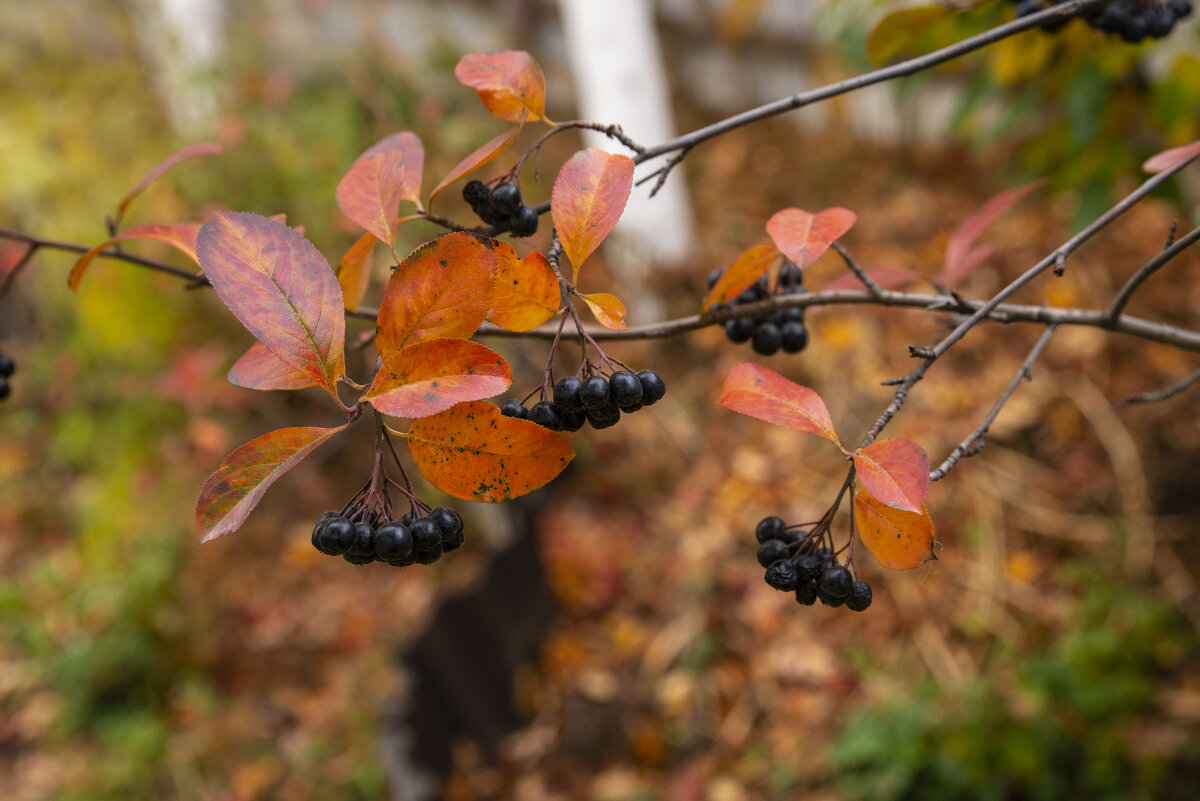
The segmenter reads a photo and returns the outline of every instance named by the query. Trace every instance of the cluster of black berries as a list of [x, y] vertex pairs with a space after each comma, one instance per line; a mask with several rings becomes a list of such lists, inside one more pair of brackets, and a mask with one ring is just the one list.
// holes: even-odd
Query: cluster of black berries
[[11, 387], [8, 380], [13, 374], [16, 368], [15, 361], [6, 353], [0, 352], [0, 400], [6, 399], [11, 393]]
[[521, 401], [510, 399], [501, 404], [501, 413], [506, 416], [527, 419], [551, 430], [572, 432], [580, 430], [586, 421], [598, 430], [612, 426], [619, 421], [622, 413], [631, 413], [655, 403], [666, 394], [665, 382], [655, 370], [645, 369], [636, 373], [626, 370], [616, 370], [608, 377], [596, 373], [583, 380], [575, 376], [565, 377], [556, 382], [553, 388], [553, 400], [542, 400], [527, 409]]
[[[796, 307], [776, 311], [773, 315], [753, 318], [744, 317], [728, 320], [725, 324], [725, 334], [730, 341], [739, 344], [750, 341], [754, 352], [764, 356], [773, 355], [781, 350], [791, 354], [802, 352], [808, 343], [808, 333], [804, 323], [804, 309]], [[789, 262], [782, 268], [776, 290], [778, 294], [800, 294], [806, 292], [802, 284], [802, 271], [793, 263]], [[764, 300], [772, 296], [766, 278], [762, 277], [732, 301], [714, 308], [728, 308]], [[708, 277], [708, 287], [712, 288], [723, 273], [725, 268], [718, 268]]]
[[[1084, 12], [1081, 17], [1092, 27], [1101, 31], [1120, 35], [1124, 41], [1134, 43], [1147, 38], [1163, 38], [1170, 34], [1178, 21], [1189, 15], [1193, 9], [1192, 0], [1112, 0], [1107, 3]], [[1013, 0], [1018, 16], [1026, 16], [1042, 10], [1047, 4], [1040, 0]], [[1065, 24], [1065, 20], [1045, 27], [1049, 30], [1055, 30]], [[1052, 0], [1050, 4], [1057, 4], [1062, 0]]]
[[789, 529], [780, 517], [770, 516], [760, 521], [756, 528], [756, 538], [760, 544], [757, 553], [758, 562], [766, 569], [764, 578], [767, 584], [780, 591], [794, 591], [798, 603], [811, 606], [819, 599], [825, 605], [836, 607], [844, 605], [854, 611], [863, 611], [871, 605], [872, 591], [867, 582], [855, 580], [847, 566], [839, 564], [835, 554], [815, 539], [806, 536], [797, 529]]
[[463, 190], [463, 197], [482, 221], [489, 225], [508, 230], [513, 236], [522, 237], [530, 236], [537, 231], [539, 218], [537, 212], [531, 207], [524, 204], [520, 187], [511, 182], [504, 181], [491, 188], [479, 180], [472, 180], [466, 184]]
[[401, 567], [416, 564], [433, 564], [445, 553], [459, 548], [464, 542], [463, 521], [455, 511], [446, 507], [437, 507], [421, 517], [410, 512], [395, 521], [387, 520], [376, 512], [355, 511], [348, 516], [343, 512], [328, 511], [321, 516], [312, 533], [312, 544], [322, 553], [341, 556], [350, 563], [360, 565], [378, 561]]

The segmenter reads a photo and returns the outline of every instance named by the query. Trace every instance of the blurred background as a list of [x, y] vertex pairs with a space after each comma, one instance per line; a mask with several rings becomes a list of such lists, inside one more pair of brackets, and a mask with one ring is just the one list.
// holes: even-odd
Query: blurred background
[[[43, 250], [0, 301], [0, 348], [18, 361], [12, 396], [0, 406], [0, 786], [6, 799], [623, 799], [1193, 799], [1200, 771], [1200, 553], [1193, 523], [1200, 506], [1200, 396], [1193, 390], [1156, 404], [1122, 405], [1122, 397], [1164, 387], [1197, 367], [1193, 355], [1092, 330], [1061, 330], [991, 430], [986, 448], [930, 491], [940, 561], [907, 573], [860, 564], [876, 595], [868, 613], [799, 605], [763, 584], [752, 529], [763, 515], [813, 521], [832, 500], [845, 469], [830, 448], [715, 406], [723, 373], [755, 355], [712, 329], [669, 340], [613, 345], [616, 357], [666, 376], [668, 398], [612, 429], [575, 435], [578, 458], [559, 481], [519, 503], [492, 509], [454, 502], [467, 519], [467, 547], [431, 568], [354, 567], [314, 552], [308, 537], [320, 513], [343, 505], [371, 471], [366, 430], [330, 443], [279, 482], [239, 533], [197, 549], [192, 513], [199, 486], [232, 448], [275, 427], [332, 424], [338, 417], [320, 393], [255, 393], [228, 385], [223, 374], [251, 341], [212, 295], [125, 264], [96, 262], [75, 295], [65, 286], [73, 255]], [[424, 141], [426, 191], [466, 154], [504, 129], [452, 75], [464, 52], [526, 48], [545, 69], [551, 118], [609, 115], [649, 145], [759, 103], [867, 70], [874, 56], [924, 52], [1014, 16], [1008, 2], [983, 2], [953, 16], [900, 18], [887, 36], [868, 34], [894, 3], [727, 0], [605, 3], [608, 20], [589, 18], [588, 3], [361, 0], [47, 0], [0, 5], [0, 227], [91, 246], [106, 239], [105, 216], [151, 166], [184, 144], [216, 139], [226, 153], [183, 163], [135, 202], [126, 223], [199, 221], [214, 207], [288, 216], [334, 262], [358, 235], [333, 201], [337, 180], [367, 145], [403, 129]], [[1055, 37], [1035, 30], [930, 73], [741, 129], [693, 150], [658, 203], [634, 207], [584, 276], [584, 289], [614, 291], [630, 304], [632, 324], [696, 313], [708, 273], [764, 237], [764, 220], [784, 206], [853, 208], [859, 224], [842, 240], [863, 265], [937, 274], [951, 231], [996, 192], [1045, 176], [1050, 182], [984, 235], [997, 252], [961, 289], [982, 296], [1022, 272], [1139, 181], [1146, 155], [1200, 138], [1200, 43], [1194, 16], [1164, 42], [1133, 46], [1101, 39], [1076, 21]], [[765, 363], [821, 393], [848, 442], [867, 428], [892, 396], [879, 382], [911, 369], [903, 345], [932, 343], [949, 322], [936, 314], [849, 308], [810, 312], [808, 350]], [[976, 330], [933, 369], [888, 431], [918, 441], [937, 463], [976, 425], [1005, 387], [1040, 331], [992, 324]], [[1186, 230], [1198, 220], [1196, 167], [1076, 253], [1065, 276], [1025, 289], [1018, 301], [1099, 308], [1162, 245], [1173, 218]], [[1195, 328], [1200, 260], [1191, 252], [1161, 272], [1135, 297], [1130, 312]], [[522, 174], [527, 199], [543, 201], [559, 164], [583, 142], [564, 133]], [[546, 343], [495, 340], [517, 370], [513, 396], [534, 388]], [[809, 268], [814, 289], [845, 270], [829, 256]], [[482, 177], [499, 174], [540, 132], [529, 130]], [[468, 210], [451, 189], [433, 209], [468, 223]], [[401, 228], [402, 248], [439, 233], [419, 222]], [[21, 247], [0, 240], [0, 274], [20, 259]], [[149, 243], [128, 250], [186, 265]], [[380, 256], [371, 304], [388, 270]], [[546, 228], [520, 248], [545, 246]]]

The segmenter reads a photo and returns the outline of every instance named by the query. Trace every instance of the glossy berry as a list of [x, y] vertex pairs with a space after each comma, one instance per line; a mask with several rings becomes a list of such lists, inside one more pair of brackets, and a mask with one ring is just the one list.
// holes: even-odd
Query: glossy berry
[[354, 554], [371, 555], [373, 559], [374, 549], [374, 531], [371, 525], [366, 522], [358, 522], [354, 524], [355, 532], [355, 536], [353, 544], [348, 552]]
[[413, 511], [408, 511], [397, 521], [406, 527], [411, 527], [412, 523], [419, 519], [420, 515], [419, 515]]
[[413, 539], [415, 550], [419, 551], [431, 549], [436, 546], [440, 547], [442, 533], [437, 523], [428, 516], [416, 519], [408, 526]]
[[759, 521], [756, 527], [755, 533], [757, 541], [762, 543], [772, 539], [782, 539], [786, 526], [785, 520], [777, 516], [769, 516]]
[[320, 538], [320, 550], [324, 553], [332, 555], [340, 555], [346, 553], [354, 546], [356, 539], [355, 525], [339, 514], [336, 518], [326, 521]]
[[856, 611], [863, 611], [870, 606], [872, 599], [872, 590], [868, 583], [863, 581], [855, 581], [851, 586], [850, 591], [845, 600], [847, 608]]
[[585, 413], [588, 421], [594, 429], [600, 430], [616, 425], [620, 419], [620, 410], [615, 407], [605, 407], [598, 411], [588, 410]]
[[786, 544], [780, 540], [770, 539], [762, 543], [759, 548], [756, 555], [759, 564], [765, 568], [777, 561], [788, 558], [790, 553]]
[[368, 554], [355, 551], [351, 551], [342, 555], [342, 558], [350, 564], [359, 565], [369, 564], [375, 561], [377, 557], [372, 553]]
[[7, 379], [7, 378], [0, 377], [0, 400], [6, 399], [11, 393], [11, 387]]
[[477, 180], [471, 180], [464, 186], [462, 194], [464, 200], [474, 208], [482, 204], [487, 203], [490, 195], [490, 191], [486, 185], [481, 181]]
[[396, 521], [382, 523], [375, 531], [374, 542], [375, 555], [380, 560], [389, 562], [401, 560], [410, 555], [413, 550], [413, 540], [410, 532], [404, 525]]
[[590, 411], [598, 411], [609, 405], [611, 394], [609, 382], [604, 376], [594, 375], [583, 381], [580, 392], [580, 399], [584, 407]]
[[442, 556], [443, 550], [440, 543], [432, 548], [418, 550], [414, 551], [415, 562], [419, 564], [426, 565], [436, 562]]
[[10, 355], [5, 353], [0, 353], [0, 377], [5, 378], [11, 377], [14, 373], [16, 368], [16, 363]]
[[836, 600], [844, 600], [851, 590], [852, 578], [849, 570], [845, 566], [835, 565], [825, 570], [817, 584], [819, 596], [824, 603], [827, 599]]
[[553, 431], [560, 431], [563, 427], [563, 417], [557, 406], [550, 401], [539, 401], [530, 410], [528, 420]]
[[642, 400], [643, 405], [648, 406], [653, 404], [665, 397], [666, 389], [665, 383], [656, 371], [649, 369], [643, 369], [637, 373], [643, 389]]
[[506, 226], [512, 235], [518, 237], [526, 237], [531, 236], [537, 232], [539, 223], [539, 217], [535, 209], [527, 205], [522, 205], [516, 212], [508, 216]]
[[613, 373], [609, 380], [611, 400], [620, 408], [624, 409], [642, 403], [643, 388], [640, 380], [636, 374], [626, 370], [621, 370]]
[[461, 517], [455, 510], [442, 506], [432, 509], [428, 516], [439, 528], [444, 543], [448, 537], [463, 532], [463, 522]]
[[529, 410], [519, 401], [514, 399], [510, 399], [503, 402], [500, 407], [501, 414], [507, 417], [511, 417], [519, 419], [527, 419], [529, 415]]
[[311, 543], [315, 549], [323, 553], [328, 553], [324, 548], [322, 542], [322, 538], [325, 529], [325, 525], [329, 519], [330, 512], [326, 512], [314, 526], [311, 537]]
[[455, 534], [444, 537], [441, 545], [443, 552], [449, 552], [457, 549], [462, 546], [465, 541], [465, 534], [461, 528]]
[[780, 328], [781, 346], [784, 351], [792, 354], [802, 352], [808, 343], [808, 334], [806, 328], [802, 322], [788, 321]]
[[753, 320], [749, 318], [736, 318], [726, 321], [724, 328], [725, 334], [728, 340], [736, 344], [741, 344], [750, 341], [754, 334], [756, 327]]
[[588, 420], [588, 412], [582, 408], [577, 411], [567, 413], [563, 415], [563, 431], [572, 432], [579, 431]]
[[771, 322], [760, 324], [756, 329], [752, 338], [752, 349], [757, 353], [764, 356], [769, 356], [778, 352], [782, 346], [782, 335], [779, 328]]
[[766, 570], [764, 577], [767, 584], [780, 591], [792, 591], [799, 585], [799, 575], [795, 564], [787, 559], [781, 559], [771, 564]]
[[801, 604], [810, 606], [814, 605], [818, 597], [817, 583], [810, 581], [802, 581], [796, 588], [795, 592], [797, 602]]
[[558, 380], [553, 387], [553, 400], [555, 404], [564, 414], [581, 410], [585, 407], [580, 399], [580, 392], [583, 383], [577, 376], [567, 376]]
[[495, 186], [491, 191], [489, 201], [491, 205], [496, 211], [505, 216], [512, 215], [520, 209], [523, 201], [520, 189], [515, 184], [505, 181]]

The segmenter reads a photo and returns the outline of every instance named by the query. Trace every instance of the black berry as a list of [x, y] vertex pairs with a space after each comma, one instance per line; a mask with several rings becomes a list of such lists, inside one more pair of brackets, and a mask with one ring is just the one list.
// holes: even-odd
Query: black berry
[[413, 540], [410, 532], [404, 525], [396, 521], [382, 523], [375, 531], [374, 542], [375, 554], [378, 559], [389, 562], [402, 560], [413, 552]]
[[795, 564], [787, 559], [781, 559], [771, 564], [766, 570], [764, 577], [767, 584], [780, 591], [790, 591], [795, 589], [799, 582], [799, 575]]
[[614, 372], [609, 380], [611, 400], [622, 409], [642, 403], [643, 389], [640, 379], [630, 371], [622, 370]]
[[527, 205], [523, 205], [507, 218], [507, 228], [514, 237], [529, 237], [538, 231], [539, 217], [535, 209]]
[[566, 414], [583, 410], [584, 406], [580, 398], [580, 393], [583, 382], [577, 376], [567, 376], [558, 380], [553, 387], [553, 399], [555, 404], [562, 413]]
[[827, 603], [827, 599], [836, 600], [844, 600], [850, 591], [852, 582], [850, 571], [844, 566], [834, 565], [825, 570], [818, 582], [818, 593], [822, 601]]
[[563, 418], [557, 406], [552, 401], [538, 401], [529, 412], [529, 420], [550, 430], [555, 431], [563, 430]]
[[777, 516], [770, 516], [760, 520], [756, 527], [755, 534], [758, 541], [762, 543], [772, 539], [782, 539], [786, 525], [785, 521], [781, 518]]
[[465, 201], [474, 208], [487, 202], [490, 194], [488, 187], [482, 181], [476, 180], [471, 180], [464, 186], [462, 194]]
[[7, 379], [7, 378], [0, 377], [0, 400], [6, 399], [11, 393], [11, 387]]
[[784, 542], [774, 539], [769, 539], [761, 544], [756, 554], [759, 564], [764, 567], [768, 567], [775, 562], [789, 557], [789, 551], [787, 546]]
[[594, 375], [583, 381], [580, 392], [580, 399], [584, 407], [589, 411], [598, 411], [609, 405], [610, 399], [610, 387], [609, 382], [604, 376]]
[[588, 421], [592, 427], [598, 430], [614, 426], [620, 421], [620, 410], [616, 407], [603, 407], [602, 409], [595, 411], [589, 409], [585, 413]]
[[782, 346], [782, 335], [778, 327], [769, 321], [758, 326], [752, 336], [752, 349], [757, 353], [764, 356], [769, 356], [778, 352]]
[[582, 408], [577, 411], [567, 413], [563, 415], [563, 431], [572, 432], [579, 431], [588, 420], [588, 412]]
[[439, 528], [443, 543], [449, 538], [463, 531], [463, 522], [461, 517], [455, 510], [442, 506], [432, 509], [428, 516]]
[[325, 522], [320, 538], [320, 550], [324, 553], [332, 555], [340, 555], [346, 553], [354, 546], [356, 539], [355, 525], [339, 514], [338, 516]]
[[16, 368], [15, 362], [9, 354], [5, 353], [0, 353], [0, 377], [5, 378], [11, 377], [14, 373]]
[[722, 266], [713, 269], [707, 277], [707, 287], [711, 290], [724, 273], [726, 267]]
[[756, 327], [752, 319], [748, 318], [735, 318], [730, 320], [726, 321], [724, 328], [727, 339], [736, 344], [741, 344], [750, 341], [754, 334]]
[[443, 550], [440, 543], [432, 548], [418, 550], [414, 551], [415, 562], [419, 564], [426, 565], [436, 562], [442, 556]]
[[418, 551], [429, 550], [435, 547], [440, 547], [442, 533], [437, 523], [429, 517], [421, 517], [409, 524], [409, 530], [413, 539], [414, 549]]
[[818, 597], [818, 592], [816, 583], [812, 581], [806, 581], [802, 580], [795, 590], [797, 603], [810, 606], [814, 605]]
[[519, 419], [527, 419], [529, 415], [529, 410], [519, 401], [514, 399], [510, 399], [503, 402], [500, 407], [501, 414], [507, 417], [511, 417]]
[[465, 541], [465, 535], [462, 529], [459, 529], [457, 533], [443, 538], [442, 545], [443, 552], [449, 552], [458, 549]]
[[845, 599], [846, 607], [854, 611], [863, 611], [870, 606], [872, 599], [872, 590], [868, 583], [863, 581], [855, 581], [851, 586], [849, 593]]
[[802, 580], [814, 582], [814, 598], [815, 596], [815, 583], [820, 577], [822, 573], [822, 562], [820, 558], [812, 555], [807, 555], [800, 558], [796, 563]]
[[642, 397], [642, 403], [646, 406], [652, 405], [665, 396], [666, 388], [665, 383], [655, 370], [645, 369], [638, 372], [637, 375], [642, 385], [643, 392]]
[[783, 324], [780, 330], [781, 340], [781, 346], [784, 351], [792, 354], [801, 352], [806, 346], [808, 342], [808, 331], [802, 322], [790, 321]]
[[498, 184], [491, 190], [489, 201], [492, 207], [503, 216], [512, 215], [522, 207], [522, 197], [520, 189], [515, 184], [506, 181]]

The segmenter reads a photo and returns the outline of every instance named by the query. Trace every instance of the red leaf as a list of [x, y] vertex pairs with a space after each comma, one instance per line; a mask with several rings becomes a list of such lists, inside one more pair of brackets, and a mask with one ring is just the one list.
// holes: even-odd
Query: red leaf
[[215, 155], [223, 153], [223, 149], [220, 144], [213, 142], [205, 142], [184, 147], [164, 159], [149, 172], [119, 203], [117, 209], [118, 217], [122, 216], [132, 201], [153, 182], [159, 178], [180, 162], [196, 156], [207, 155]]
[[447, 187], [466, 175], [487, 164], [507, 148], [515, 138], [520, 130], [519, 126], [497, 136], [474, 151], [456, 165], [444, 179], [434, 188], [429, 197], [430, 205], [434, 197]]
[[434, 487], [453, 497], [471, 501], [502, 502], [519, 497], [542, 486], [558, 476], [574, 456], [574, 450], [566, 437], [529, 421], [502, 416], [497, 406], [481, 401], [470, 401], [435, 415], [417, 420], [408, 431], [407, 438], [415, 462], [424, 476]]
[[195, 517], [203, 543], [236, 531], [272, 484], [331, 436], [345, 429], [345, 425], [336, 428], [302, 427], [281, 429], [262, 436], [240, 447], [230, 454], [204, 484], [197, 502]]
[[910, 440], [898, 438], [880, 441], [854, 451], [852, 455], [857, 474], [863, 485], [878, 500], [894, 508], [915, 513], [920, 510], [930, 485], [928, 457], [922, 448]]
[[557, 277], [545, 258], [535, 251], [520, 259], [510, 244], [499, 242], [496, 249], [498, 261], [494, 292], [488, 317], [491, 322], [510, 331], [527, 331], [537, 327], [556, 314], [561, 304], [561, 292]]
[[780, 251], [802, 269], [809, 265], [825, 252], [829, 246], [853, 226], [856, 220], [856, 214], [846, 208], [833, 207], [814, 214], [793, 207], [779, 211], [768, 220], [766, 230]]
[[366, 233], [352, 245], [339, 261], [337, 269], [337, 280], [342, 290], [345, 307], [349, 312], [355, 312], [361, 304], [370, 283], [370, 256], [375, 244], [379, 241], [372, 233]]
[[924, 505], [919, 513], [897, 510], [881, 502], [864, 489], [860, 489], [855, 495], [853, 512], [856, 532], [861, 541], [883, 567], [893, 569], [909, 569], [918, 567], [934, 557], [932, 549], [934, 534], [932, 519]]
[[130, 228], [86, 252], [77, 260], [68, 277], [68, 285], [72, 291], [76, 290], [87, 268], [97, 255], [106, 248], [115, 243], [141, 239], [147, 239], [161, 242], [174, 248], [198, 263], [195, 241], [201, 223], [187, 222], [174, 224], [147, 224]]
[[615, 295], [608, 293], [578, 294], [587, 305], [595, 317], [603, 326], [612, 330], [625, 330], [629, 328], [624, 321], [626, 310], [624, 305]]
[[367, 150], [357, 159], [338, 185], [336, 195], [338, 205], [346, 215], [380, 240], [393, 247], [395, 240], [395, 227], [401, 201], [408, 200], [420, 206], [419, 196], [424, 154], [420, 141], [413, 133], [403, 132], [388, 137]]
[[[883, 289], [893, 289], [922, 279], [921, 275], [911, 270], [901, 268], [881, 267], [877, 268], [866, 269], [865, 273]], [[854, 273], [845, 273], [821, 286], [821, 291], [850, 290], [863, 289], [864, 285]]]
[[735, 260], [721, 275], [704, 300], [702, 310], [706, 311], [715, 304], [729, 302], [736, 298], [746, 289], [753, 285], [758, 278], [765, 274], [772, 264], [780, 255], [779, 250], [773, 246], [760, 244], [752, 246], [739, 255]]
[[455, 76], [463, 84], [475, 89], [486, 108], [499, 118], [513, 122], [520, 121], [525, 114], [531, 122], [544, 117], [545, 81], [541, 68], [526, 51], [500, 51], [496, 52], [468, 54], [462, 57], [455, 68]]
[[419, 341], [437, 338], [469, 338], [484, 320], [490, 307], [497, 270], [496, 240], [466, 232], [452, 232], [426, 243], [415, 250], [394, 269], [385, 289], [378, 318], [377, 346], [386, 360], [390, 354]]
[[229, 369], [226, 380], [235, 385], [254, 390], [297, 390], [317, 386], [317, 382], [309, 374], [296, 369], [282, 361], [261, 343], [257, 342]]
[[582, 264], [612, 230], [622, 213], [631, 191], [634, 163], [626, 156], [607, 153], [594, 147], [573, 155], [560, 170], [553, 185], [551, 201], [552, 219], [564, 251], [574, 268], [573, 284]]
[[725, 378], [718, 403], [740, 413], [778, 425], [818, 435], [840, 446], [826, 404], [814, 390], [796, 384], [770, 369], [754, 363], [742, 363], [731, 369]]
[[344, 372], [344, 310], [341, 290], [328, 262], [301, 234], [283, 224], [252, 213], [217, 212], [201, 228], [196, 241], [201, 265], [216, 292], [235, 317], [282, 362], [306, 375], [336, 398], [335, 382]]
[[459, 339], [434, 339], [416, 343], [390, 355], [363, 397], [381, 413], [402, 418], [420, 418], [441, 412], [460, 402], [478, 400], [499, 394], [511, 385], [512, 374], [509, 365], [496, 352], [477, 342]]
[[1040, 180], [1001, 193], [988, 200], [980, 209], [957, 228], [948, 242], [943, 267], [938, 281], [945, 286], [954, 286], [971, 271], [992, 254], [990, 250], [983, 252], [972, 246], [979, 236], [1000, 217], [1043, 184], [1045, 180]]
[[1142, 168], [1145, 172], [1153, 174], [1165, 172], [1182, 163], [1200, 156], [1200, 140], [1163, 151], [1149, 158], [1143, 163]]

